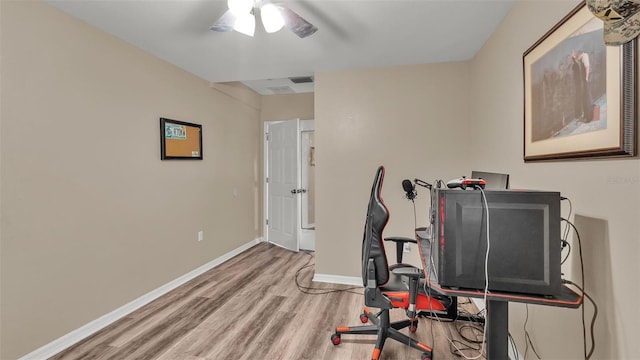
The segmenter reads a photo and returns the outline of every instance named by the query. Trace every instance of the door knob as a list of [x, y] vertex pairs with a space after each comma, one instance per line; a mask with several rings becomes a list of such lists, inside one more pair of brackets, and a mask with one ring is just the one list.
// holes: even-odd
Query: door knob
[[296, 194], [297, 193], [297, 189], [292, 189], [291, 192], [292, 194]]

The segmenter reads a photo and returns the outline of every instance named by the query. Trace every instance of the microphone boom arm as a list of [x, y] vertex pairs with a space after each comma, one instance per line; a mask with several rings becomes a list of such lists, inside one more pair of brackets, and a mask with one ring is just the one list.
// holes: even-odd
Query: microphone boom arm
[[414, 183], [417, 185], [421, 186], [425, 188], [430, 189], [432, 188], [432, 184], [430, 184], [426, 182], [416, 178], [415, 180], [414, 178]]

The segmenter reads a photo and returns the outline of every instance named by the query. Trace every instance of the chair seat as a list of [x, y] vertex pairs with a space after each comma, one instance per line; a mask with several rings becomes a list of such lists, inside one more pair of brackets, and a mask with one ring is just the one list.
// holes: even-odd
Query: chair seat
[[[408, 278], [395, 274], [392, 271], [389, 275], [389, 280], [385, 285], [380, 287], [380, 291], [391, 300], [394, 307], [407, 309], [409, 305], [409, 289]], [[441, 311], [446, 310], [451, 300], [449, 297], [438, 293], [435, 290], [425, 286], [425, 279], [420, 279], [416, 307], [417, 311], [425, 310], [426, 311]], [[429, 293], [425, 292], [426, 289]]]

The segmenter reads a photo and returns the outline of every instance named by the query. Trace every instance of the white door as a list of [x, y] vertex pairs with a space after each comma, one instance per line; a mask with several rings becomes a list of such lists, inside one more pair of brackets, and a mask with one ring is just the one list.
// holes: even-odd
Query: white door
[[268, 164], [267, 171], [268, 201], [267, 235], [268, 241], [275, 244], [294, 251], [299, 251], [298, 232], [298, 193], [299, 185], [298, 158], [299, 120], [285, 121], [268, 124]]

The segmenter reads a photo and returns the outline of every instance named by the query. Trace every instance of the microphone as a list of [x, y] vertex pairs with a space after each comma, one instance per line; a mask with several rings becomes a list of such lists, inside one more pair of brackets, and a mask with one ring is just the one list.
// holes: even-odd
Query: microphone
[[413, 200], [417, 195], [415, 188], [411, 181], [407, 179], [406, 179], [402, 181], [402, 186], [406, 194], [407, 199], [414, 201]]
[[419, 185], [428, 189], [431, 189], [433, 185], [426, 182], [416, 178], [414, 181], [416, 185]]

